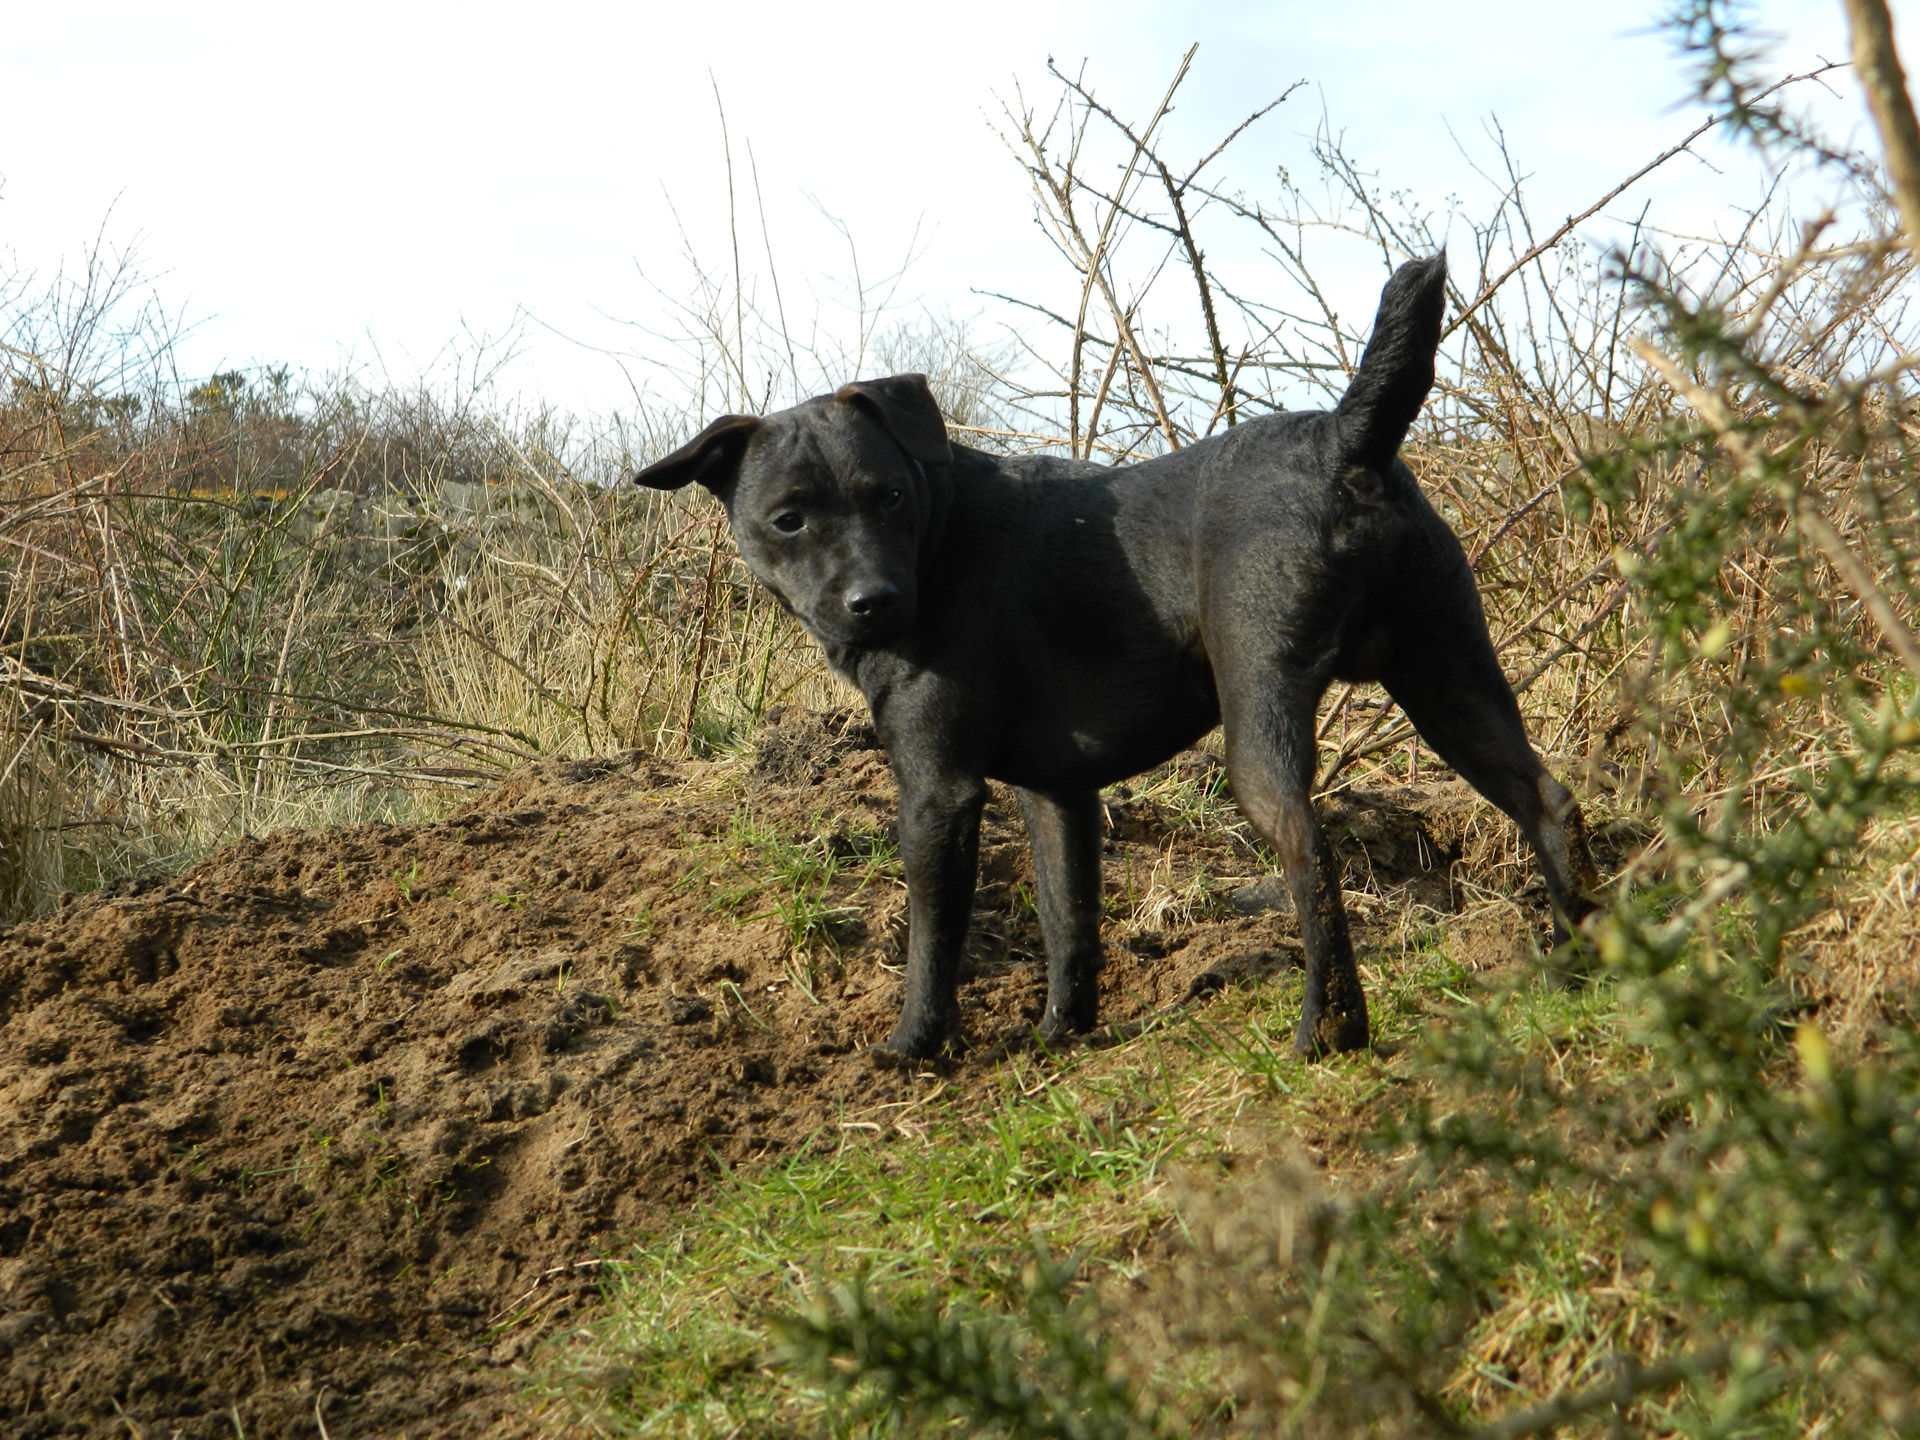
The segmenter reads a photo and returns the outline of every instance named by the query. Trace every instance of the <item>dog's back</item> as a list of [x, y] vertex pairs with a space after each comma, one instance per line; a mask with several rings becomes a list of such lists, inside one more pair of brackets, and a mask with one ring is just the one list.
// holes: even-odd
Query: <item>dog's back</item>
[[1320, 678], [1377, 679], [1387, 661], [1407, 570], [1432, 568], [1436, 540], [1459, 549], [1402, 463], [1358, 489], [1330, 453], [1331, 416], [1303, 412], [1264, 417], [1156, 460], [1120, 468], [1045, 457], [997, 457], [954, 447], [953, 505], [941, 551], [923, 577], [921, 621], [902, 656], [911, 664], [947, 667], [992, 701], [993, 724], [977, 737], [986, 774], [1023, 786], [1107, 785], [1158, 763], [1219, 723], [1219, 700], [1210, 647], [1226, 631], [1235, 649], [1263, 649]]

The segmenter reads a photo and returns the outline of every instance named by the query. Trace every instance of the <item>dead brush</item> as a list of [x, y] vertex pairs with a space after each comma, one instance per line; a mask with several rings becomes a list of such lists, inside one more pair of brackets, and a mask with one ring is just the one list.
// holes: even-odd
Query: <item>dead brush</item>
[[746, 404], [777, 355], [776, 382], [802, 387], [856, 359], [929, 369], [948, 403], [976, 421], [994, 421], [977, 369], [939, 328], [904, 327], [864, 309], [853, 356], [716, 323], [744, 292], [698, 292], [682, 339], [706, 358], [693, 372], [738, 383], [687, 395], [687, 409], [642, 406], [593, 428], [547, 411], [515, 412], [486, 388], [494, 358], [483, 349], [419, 386], [298, 381], [283, 370], [176, 383], [162, 317], [133, 305], [134, 272], [96, 250], [80, 277], [39, 294], [9, 285], [0, 324], [0, 812], [8, 833], [0, 921], [46, 909], [61, 891], [181, 866], [226, 839], [285, 827], [431, 815], [454, 795], [540, 753], [638, 749], [710, 756], [740, 746], [761, 711], [777, 703], [825, 706], [842, 695], [772, 600], [746, 582], [715, 507], [626, 489], [634, 465], [699, 428], [706, 404]]
[[1809, 963], [1807, 981], [1809, 999], [1836, 1012], [1834, 1039], [1852, 1048], [1875, 1042], [1876, 1037], [1913, 1032], [1918, 1021], [1913, 998], [1920, 990], [1920, 816], [1888, 816], [1867, 827], [1861, 846], [1872, 859], [1837, 892], [1834, 907], [1808, 927]]
[[[1407, 447], [1408, 459], [1473, 556], [1495, 640], [1541, 747], [1590, 780], [1585, 799], [1601, 823], [1657, 799], [1683, 752], [1688, 788], [1707, 794], [1719, 781], [1712, 676], [1684, 677], [1658, 704], [1659, 726], [1647, 728], [1648, 598], [1631, 584], [1631, 563], [1673, 523], [1666, 504], [1684, 457], [1643, 455], [1636, 485], [1595, 506], [1581, 498], [1589, 457], [1666, 425], [1685, 402], [1637, 351], [1628, 289], [1610, 284], [1572, 236], [1581, 222], [1726, 121], [1712, 118], [1585, 210], [1548, 231], [1536, 225], [1517, 166], [1501, 144], [1493, 160], [1509, 184], [1454, 254], [1454, 310], [1436, 392]], [[1409, 200], [1383, 201], [1377, 183], [1324, 132], [1315, 141], [1320, 186], [1283, 184], [1277, 200], [1255, 202], [1216, 177], [1233, 147], [1289, 96], [1283, 94], [1191, 161], [1170, 156], [1160, 130], [1193, 56], [1178, 65], [1165, 99], [1142, 124], [1120, 117], [1083, 79], [1056, 71], [1059, 99], [1041, 107], [1019, 92], [1003, 108], [1003, 138], [1030, 175], [1038, 218], [1075, 274], [1067, 305], [1020, 304], [1057, 347], [1027, 342], [1041, 379], [1013, 389], [1007, 403], [1024, 416], [1024, 442], [1126, 460], [1172, 449], [1278, 403], [1323, 403], [1343, 387], [1361, 348], [1317, 281], [1318, 258], [1355, 241], [1396, 259], [1441, 248], [1434, 217]], [[1877, 271], [1868, 291], [1823, 260], [1774, 285], [1796, 242], [1764, 206], [1723, 242], [1675, 241], [1662, 254], [1675, 282], [1723, 296], [1730, 323], [1774, 326], [1783, 341], [1781, 364], [1838, 374], [1876, 344], [1874, 320], [1904, 280], [1904, 261]], [[1342, 686], [1330, 693], [1320, 725], [1322, 796], [1357, 783], [1408, 780], [1433, 767], [1404, 718], [1375, 687]], [[1728, 566], [1733, 656], [1767, 644], [1767, 621], [1783, 587], [1800, 583], [1791, 563], [1757, 548]], [[1874, 499], [1843, 486], [1836, 494], [1835, 531], [1848, 539], [1870, 527], [1912, 527], [1912, 508], [1891, 492]], [[1243, 236], [1254, 237], [1279, 270], [1256, 278], [1210, 264], [1208, 254], [1233, 255]], [[1667, 241], [1644, 225], [1635, 246]]]
[[4, 697], [15, 706], [4, 763], [0, 763], [0, 916], [26, 914], [40, 895], [58, 894], [66, 882], [61, 840], [65, 825], [57, 784], [43, 770], [45, 759], [36, 718], [25, 712], [18, 695]]

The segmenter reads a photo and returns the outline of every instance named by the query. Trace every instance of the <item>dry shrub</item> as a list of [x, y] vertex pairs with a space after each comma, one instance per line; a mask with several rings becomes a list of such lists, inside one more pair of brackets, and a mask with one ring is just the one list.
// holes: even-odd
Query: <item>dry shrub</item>
[[[1316, 138], [1317, 186], [1282, 179], [1277, 193], [1250, 199], [1220, 173], [1237, 144], [1286, 94], [1197, 156], [1177, 157], [1161, 128], [1193, 56], [1179, 65], [1163, 105], [1139, 122], [1114, 113], [1083, 78], [1061, 74], [1055, 103], [1036, 107], [1020, 93], [1004, 112], [1006, 142], [1031, 174], [1038, 219], [1075, 272], [1066, 304], [1027, 305], [1039, 337], [1026, 340], [1038, 375], [1007, 398], [1031, 444], [1129, 460], [1167, 452], [1278, 406], [1327, 403], [1343, 389], [1366, 339], [1331, 306], [1318, 275], [1361, 253], [1394, 262], [1441, 248], [1443, 220], [1453, 223], [1453, 299], [1435, 392], [1405, 449], [1408, 460], [1473, 557], [1492, 632], [1537, 743], [1604, 819], [1657, 802], [1675, 775], [1705, 802], [1728, 782], [1718, 763], [1727, 667], [1768, 646], [1783, 601], [1813, 582], [1864, 623], [1833, 573], [1808, 573], [1791, 547], [1755, 535], [1724, 567], [1731, 623], [1720, 667], [1704, 666], [1650, 696], [1661, 597], [1632, 584], [1632, 562], [1672, 528], [1692, 455], [1645, 442], [1691, 415], [1691, 406], [1635, 347], [1646, 326], [1622, 274], [1645, 270], [1667, 288], [1711, 305], [1730, 329], [1764, 329], [1775, 366], [1812, 392], [1872, 368], [1915, 344], [1903, 302], [1911, 262], [1904, 252], [1817, 249], [1776, 194], [1724, 238], [1686, 240], [1644, 225], [1631, 252], [1596, 258], [1573, 233], [1604, 204], [1734, 116], [1715, 118], [1550, 234], [1536, 229], [1518, 167], [1500, 144], [1489, 170], [1511, 182], [1482, 216], [1437, 215], [1384, 188], [1323, 129]], [[1872, 430], [1834, 441], [1811, 469], [1837, 533], [1872, 554], [1898, 556], [1911, 550], [1918, 520], [1910, 491], [1870, 480], [1904, 473], [1909, 424], [1901, 405], [1879, 396]], [[1322, 792], [1369, 780], [1414, 778], [1431, 766], [1410, 726], [1377, 688], [1336, 686], [1322, 714]], [[1634, 481], [1594, 505], [1583, 488], [1590, 456], [1631, 452]], [[1813, 747], [1845, 729], [1833, 704], [1820, 704], [1805, 730]], [[1254, 243], [1264, 270], [1216, 269], [1207, 256], [1243, 254]]]
[[[429, 814], [453, 794], [536, 754], [630, 748], [708, 754], [737, 744], [768, 705], [824, 705], [844, 695], [795, 626], [744, 573], [711, 496], [633, 491], [627, 477], [709, 418], [704, 408], [822, 380], [846, 357], [780, 344], [780, 387], [717, 346], [743, 339], [686, 314], [693, 376], [733, 375], [734, 390], [695, 386], [682, 409], [643, 406], [595, 425], [502, 404], [487, 386], [495, 356], [482, 350], [416, 387], [296, 379], [285, 371], [229, 372], [194, 385], [175, 381], [162, 319], [134, 303], [138, 275], [97, 250], [81, 275], [36, 292], [14, 276], [0, 287], [0, 821], [0, 921], [47, 908], [62, 891], [179, 867], [229, 837], [286, 827]], [[980, 379], [943, 329], [893, 326], [864, 332], [859, 359], [930, 370], [944, 402], [959, 414], [986, 418]]]

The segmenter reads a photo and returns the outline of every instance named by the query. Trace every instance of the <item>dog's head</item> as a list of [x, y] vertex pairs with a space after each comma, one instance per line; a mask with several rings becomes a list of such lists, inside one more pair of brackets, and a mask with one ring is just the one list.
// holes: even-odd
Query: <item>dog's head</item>
[[903, 375], [848, 384], [836, 392], [765, 417], [730, 415], [718, 419], [680, 449], [638, 472], [635, 483], [668, 490], [698, 481], [721, 499], [748, 569], [820, 640], [830, 646], [871, 644], [896, 637], [912, 626], [918, 613], [920, 561], [936, 542], [945, 519], [951, 457], [945, 428], [924, 376]]

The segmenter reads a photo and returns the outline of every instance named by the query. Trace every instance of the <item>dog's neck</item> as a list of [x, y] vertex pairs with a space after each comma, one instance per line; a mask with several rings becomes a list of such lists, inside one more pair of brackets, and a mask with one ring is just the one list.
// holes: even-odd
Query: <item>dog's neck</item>
[[876, 723], [890, 696], [901, 680], [915, 672], [918, 663], [901, 652], [901, 645], [911, 643], [908, 636], [870, 644], [830, 643], [815, 636], [830, 667], [836, 674], [860, 690]]

